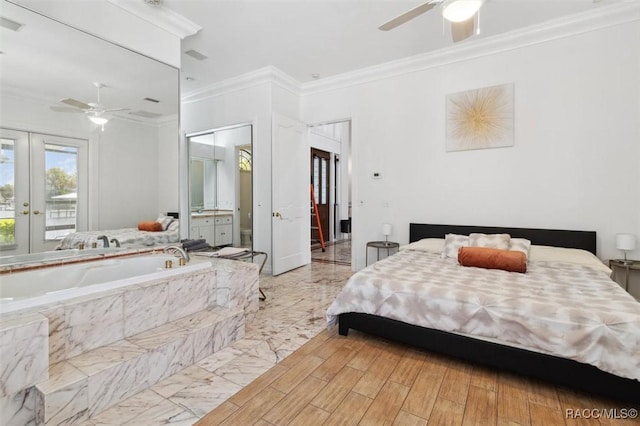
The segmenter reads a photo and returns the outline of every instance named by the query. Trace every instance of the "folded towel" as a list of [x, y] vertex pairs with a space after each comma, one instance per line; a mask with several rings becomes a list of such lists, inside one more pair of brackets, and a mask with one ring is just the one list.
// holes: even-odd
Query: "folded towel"
[[181, 241], [184, 249], [191, 247], [199, 245], [206, 243], [206, 239], [186, 239]]
[[225, 247], [215, 252], [217, 256], [231, 256], [235, 255], [249, 251], [247, 248]]
[[192, 245], [187, 247], [184, 247], [186, 251], [194, 251], [206, 249], [212, 248], [211, 247], [208, 243], [204, 242], [196, 245]]

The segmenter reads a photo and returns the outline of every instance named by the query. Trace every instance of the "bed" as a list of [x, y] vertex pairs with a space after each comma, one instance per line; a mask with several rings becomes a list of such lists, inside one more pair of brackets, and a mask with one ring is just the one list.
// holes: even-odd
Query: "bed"
[[153, 232], [149, 231], [142, 231], [137, 228], [125, 228], [109, 230], [77, 232], [68, 235], [64, 237], [56, 248], [57, 250], [72, 249], [78, 249], [82, 243], [85, 248], [90, 248], [92, 243], [97, 242], [99, 247], [102, 247], [102, 242], [97, 239], [104, 234], [109, 240], [116, 239], [122, 246], [147, 247], [179, 242], [179, 220], [173, 220], [167, 226], [166, 230]]
[[[347, 335], [350, 328], [436, 352], [538, 378], [558, 384], [620, 400], [640, 403], [640, 304], [608, 277], [604, 265], [602, 270], [586, 266], [530, 261], [526, 275], [502, 271], [472, 272], [480, 268], [467, 268], [457, 265], [457, 261], [439, 261], [440, 255], [418, 254], [407, 249], [355, 273], [327, 311], [328, 326], [338, 323], [340, 335]], [[410, 243], [429, 238], [443, 239], [446, 234], [508, 234], [515, 238], [526, 238], [536, 245], [584, 250], [596, 255], [596, 232], [534, 229], [420, 224], [411, 223], [410, 228]], [[504, 279], [498, 288], [514, 287], [504, 290], [525, 292], [537, 285], [547, 289], [544, 273], [558, 276], [558, 283], [550, 286], [569, 296], [557, 301], [557, 311], [535, 318], [542, 333], [530, 333], [529, 308], [516, 293], [515, 306], [501, 305], [508, 297], [493, 298], [487, 283]], [[483, 292], [468, 292], [476, 305], [480, 306], [480, 317], [458, 318], [441, 313], [460, 305], [459, 294], [464, 294], [464, 287], [487, 285]], [[571, 304], [571, 298], [585, 294], [590, 303], [600, 303], [607, 319], [604, 323], [596, 323], [602, 319], [593, 313], [598, 307], [580, 310]], [[588, 333], [573, 330], [569, 324], [563, 331], [563, 319], [576, 315], [584, 316], [591, 327]], [[418, 316], [398, 316], [393, 305], [416, 303], [421, 312]], [[434, 276], [425, 275], [428, 286], [416, 288], [413, 282], [422, 261]], [[400, 284], [403, 293], [399, 296], [389, 293], [386, 284], [396, 287]], [[371, 294], [378, 291], [373, 301], [354, 295], [360, 292]], [[434, 327], [424, 325], [439, 314], [443, 319]], [[617, 348], [613, 350], [594, 346], [600, 343]], [[456, 267], [468, 275], [463, 278], [455, 271]], [[535, 306], [538, 299], [525, 295]], [[459, 284], [444, 283], [450, 277]], [[424, 292], [434, 300], [424, 299]], [[388, 274], [395, 269], [395, 275]]]

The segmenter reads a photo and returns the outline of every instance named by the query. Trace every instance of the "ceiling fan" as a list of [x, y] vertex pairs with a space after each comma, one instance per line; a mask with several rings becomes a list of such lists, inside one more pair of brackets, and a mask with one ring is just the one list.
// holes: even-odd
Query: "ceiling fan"
[[97, 89], [97, 102], [85, 103], [71, 98], [61, 99], [59, 102], [70, 106], [50, 106], [51, 110], [58, 112], [85, 113], [91, 122], [102, 126], [102, 130], [104, 130], [104, 126], [109, 120], [107, 113], [126, 110], [129, 108], [107, 108], [100, 103], [100, 92], [101, 88], [108, 87], [103, 84], [95, 81], [93, 84]]
[[451, 28], [453, 41], [456, 42], [463, 40], [473, 35], [475, 28], [475, 22], [474, 18], [484, 2], [484, 0], [430, 0], [394, 18], [380, 26], [379, 29], [383, 31], [387, 31], [395, 28], [429, 11], [441, 3], [443, 17], [451, 23]]

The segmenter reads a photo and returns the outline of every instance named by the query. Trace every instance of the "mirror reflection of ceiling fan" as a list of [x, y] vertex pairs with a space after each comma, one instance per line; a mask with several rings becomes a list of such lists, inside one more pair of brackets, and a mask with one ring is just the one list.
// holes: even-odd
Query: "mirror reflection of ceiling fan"
[[101, 125], [104, 132], [104, 126], [109, 120], [108, 113], [127, 110], [129, 108], [106, 108], [100, 101], [100, 92], [101, 88], [108, 87], [103, 84], [95, 81], [93, 84], [97, 89], [97, 102], [85, 103], [71, 98], [61, 99], [59, 102], [69, 106], [50, 106], [51, 110], [58, 112], [77, 113], [85, 113], [91, 122], [97, 125]]
[[387, 31], [395, 28], [429, 11], [440, 4], [443, 18], [451, 23], [451, 28], [453, 41], [456, 42], [463, 40], [474, 34], [475, 26], [475, 18], [478, 12], [485, 0], [430, 0], [392, 19], [379, 27], [380, 30]]

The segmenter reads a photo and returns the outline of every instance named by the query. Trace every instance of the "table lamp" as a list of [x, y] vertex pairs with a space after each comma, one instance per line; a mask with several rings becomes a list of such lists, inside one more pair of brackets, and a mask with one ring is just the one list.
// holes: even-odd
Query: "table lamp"
[[388, 236], [392, 234], [392, 224], [386, 223], [385, 222], [382, 226], [382, 233], [385, 237], [385, 244], [389, 243], [388, 242]]
[[636, 246], [636, 242], [635, 235], [631, 234], [622, 233], [618, 233], [616, 236], [616, 248], [624, 252], [624, 258], [623, 263], [631, 263], [627, 259], [627, 251], [631, 251], [635, 250]]

